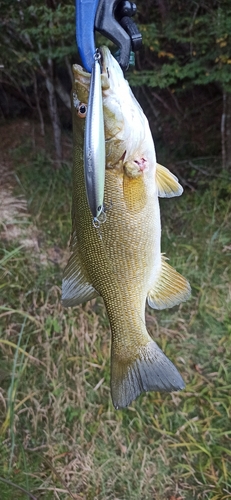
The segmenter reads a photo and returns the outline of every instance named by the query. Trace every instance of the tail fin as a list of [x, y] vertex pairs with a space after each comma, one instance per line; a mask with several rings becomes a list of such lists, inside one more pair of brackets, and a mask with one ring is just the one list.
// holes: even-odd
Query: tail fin
[[112, 350], [111, 373], [111, 390], [113, 405], [117, 409], [126, 407], [143, 392], [148, 391], [170, 392], [180, 390], [185, 387], [184, 381], [174, 365], [164, 354], [155, 342], [151, 340], [146, 345], [141, 347], [137, 358], [130, 363], [123, 363], [114, 356]]

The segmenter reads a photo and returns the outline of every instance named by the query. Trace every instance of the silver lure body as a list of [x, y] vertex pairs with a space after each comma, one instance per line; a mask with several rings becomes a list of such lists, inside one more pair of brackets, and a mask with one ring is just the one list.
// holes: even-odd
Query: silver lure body
[[84, 145], [84, 166], [85, 182], [87, 197], [90, 209], [94, 219], [99, 216], [103, 209], [104, 188], [105, 180], [105, 137], [104, 130], [103, 107], [102, 99], [101, 76], [100, 64], [96, 53], [91, 75], [89, 94], [85, 128]]

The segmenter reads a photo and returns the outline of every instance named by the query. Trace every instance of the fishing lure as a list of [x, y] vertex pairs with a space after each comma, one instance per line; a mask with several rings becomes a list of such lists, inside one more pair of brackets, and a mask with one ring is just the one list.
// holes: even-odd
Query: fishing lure
[[104, 130], [103, 107], [101, 81], [100, 54], [97, 49], [94, 55], [94, 61], [92, 68], [90, 84], [88, 105], [85, 126], [84, 149], [84, 165], [85, 183], [88, 203], [94, 219], [97, 219], [103, 210], [103, 204], [105, 177], [105, 137]]

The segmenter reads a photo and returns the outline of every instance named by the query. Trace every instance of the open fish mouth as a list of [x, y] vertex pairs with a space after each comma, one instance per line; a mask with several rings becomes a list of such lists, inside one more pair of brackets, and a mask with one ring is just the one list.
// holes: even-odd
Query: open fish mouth
[[[73, 67], [74, 76], [75, 80], [79, 82], [87, 91], [89, 91], [91, 74], [86, 71], [85, 70], [82, 66], [78, 64], [74, 64]], [[103, 64], [102, 65], [101, 60], [100, 58], [101, 72], [101, 77], [102, 91], [106, 90], [110, 88], [110, 84], [109, 75], [110, 75], [107, 62]], [[102, 55], [106, 52], [100, 49], [100, 52], [102, 60], [105, 60], [105, 57]]]
[[[124, 80], [124, 76], [122, 70], [118, 64], [116, 60], [111, 54], [107, 46], [103, 46], [98, 49], [100, 56], [101, 76], [102, 90], [106, 91], [110, 88], [116, 95], [118, 91], [118, 87], [122, 86]], [[78, 64], [74, 64], [73, 67], [74, 76], [75, 80], [79, 82], [86, 90], [89, 90], [91, 74], [86, 71], [82, 66]]]

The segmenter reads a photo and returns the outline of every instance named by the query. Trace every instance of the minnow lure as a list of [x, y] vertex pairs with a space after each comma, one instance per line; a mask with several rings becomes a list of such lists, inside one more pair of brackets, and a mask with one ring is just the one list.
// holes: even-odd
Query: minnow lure
[[85, 182], [87, 197], [90, 209], [94, 219], [97, 219], [103, 210], [104, 187], [105, 181], [105, 146], [104, 123], [103, 115], [102, 92], [101, 84], [100, 53], [96, 50], [94, 57], [94, 62], [92, 68], [90, 83], [88, 104], [86, 118], [84, 144], [84, 166]]

